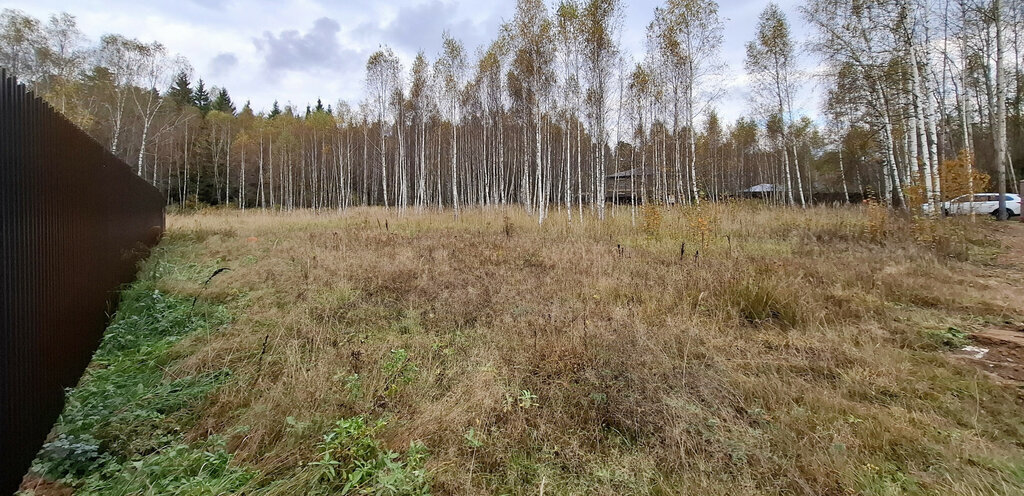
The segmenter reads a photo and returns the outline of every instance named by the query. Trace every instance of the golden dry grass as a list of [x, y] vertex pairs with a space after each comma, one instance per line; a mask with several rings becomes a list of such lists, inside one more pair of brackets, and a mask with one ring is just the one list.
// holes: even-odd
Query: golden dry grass
[[[790, 210], [740, 204], [669, 210], [638, 216], [635, 228], [628, 209], [613, 210], [610, 220], [568, 224], [557, 212], [544, 226], [518, 209], [397, 215], [377, 208], [326, 214], [216, 211], [170, 216], [165, 255], [196, 270], [158, 282], [166, 290], [193, 296], [214, 267], [232, 268], [211, 281], [200, 297], [226, 303], [237, 316], [227, 328], [180, 343], [170, 377], [229, 368], [234, 375], [205, 404], [190, 438], [224, 434], [237, 462], [262, 470], [253, 490], [287, 492], [265, 484], [272, 480], [298, 480], [287, 487], [304, 487], [302, 464], [316, 459], [315, 446], [334, 421], [356, 415], [390, 419], [383, 440], [397, 451], [415, 440], [427, 445], [433, 492], [440, 494], [1019, 494], [1024, 490], [1024, 424], [1020, 420], [1022, 391], [948, 358], [930, 336], [951, 326], [968, 330], [1023, 319], [1013, 282], [1021, 272], [994, 259], [1000, 243], [990, 237], [990, 223], [928, 222], [897, 218], [876, 208]], [[396, 366], [396, 351], [404, 350], [409, 360]]]

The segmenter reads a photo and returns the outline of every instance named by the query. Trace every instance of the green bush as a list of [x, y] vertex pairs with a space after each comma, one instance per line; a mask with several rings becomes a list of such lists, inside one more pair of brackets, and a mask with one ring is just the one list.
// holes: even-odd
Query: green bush
[[934, 345], [941, 349], [958, 349], [962, 348], [970, 343], [969, 337], [966, 333], [955, 327], [949, 327], [944, 330], [929, 330], [925, 332], [926, 338]]
[[418, 367], [410, 359], [408, 353], [405, 349], [391, 350], [390, 356], [382, 364], [382, 369], [386, 374], [384, 392], [387, 396], [396, 393], [402, 385], [408, 384], [414, 381], [419, 371]]
[[412, 443], [408, 450], [401, 454], [384, 448], [375, 437], [376, 433], [385, 426], [384, 420], [368, 424], [362, 416], [339, 420], [318, 446], [319, 459], [307, 465], [317, 472], [314, 480], [318, 486], [311, 492], [318, 494], [430, 495], [427, 471], [422, 467], [427, 457], [426, 447], [418, 443]]

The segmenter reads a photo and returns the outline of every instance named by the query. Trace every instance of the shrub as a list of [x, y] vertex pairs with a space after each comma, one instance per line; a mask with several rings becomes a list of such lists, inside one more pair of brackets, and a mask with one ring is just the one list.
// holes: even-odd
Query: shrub
[[311, 489], [311, 494], [365, 494], [388, 495], [430, 495], [428, 475], [423, 466], [427, 456], [426, 448], [420, 443], [412, 443], [407, 451], [401, 454], [384, 448], [374, 436], [387, 424], [382, 419], [369, 424], [362, 416], [339, 420], [318, 445], [319, 459], [308, 464], [316, 473], [314, 479], [317, 486]]
[[727, 287], [726, 299], [745, 321], [758, 326], [770, 324], [774, 324], [783, 328], [791, 328], [800, 324], [803, 318], [797, 299], [788, 293], [781, 285], [769, 280], [761, 280], [748, 278], [739, 283]]
[[705, 208], [702, 204], [687, 210], [687, 226], [690, 236], [700, 241], [700, 248], [706, 248], [715, 236], [718, 229], [719, 221], [713, 209]]
[[662, 221], [662, 214], [660, 208], [653, 203], [644, 203], [641, 213], [642, 224], [641, 225], [641, 232], [650, 240], [659, 239]]
[[990, 175], [978, 169], [974, 161], [974, 157], [965, 150], [961, 150], [955, 159], [943, 161], [940, 167], [940, 173], [943, 201], [947, 201], [964, 194], [982, 192], [986, 190], [991, 179]]
[[892, 215], [890, 209], [885, 205], [873, 199], [869, 199], [865, 201], [865, 206], [867, 213], [866, 223], [864, 229], [864, 235], [867, 240], [876, 243], [881, 243], [891, 236], [894, 230]]
[[43, 445], [32, 471], [56, 479], [67, 476], [80, 477], [89, 473], [105, 461], [100, 449], [98, 441], [90, 435], [83, 435], [79, 436], [62, 434], [55, 439]]

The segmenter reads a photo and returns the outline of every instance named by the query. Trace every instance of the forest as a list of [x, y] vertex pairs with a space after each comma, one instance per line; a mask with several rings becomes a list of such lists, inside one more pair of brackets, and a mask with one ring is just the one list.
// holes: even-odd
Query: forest
[[[465, 47], [454, 33], [444, 32], [441, 54], [420, 53], [408, 64], [384, 44], [365, 63], [363, 100], [254, 109], [231, 99], [227, 88], [209, 84], [185, 60], [162, 45], [108, 33], [95, 42], [85, 39], [72, 15], [60, 13], [43, 20], [6, 8], [0, 20], [0, 64], [166, 193], [168, 204], [219, 205], [267, 209], [341, 209], [354, 206], [459, 208], [472, 205], [521, 204], [542, 221], [553, 209], [572, 219], [588, 209], [602, 217], [606, 203], [686, 204], [738, 196], [753, 185], [767, 185], [772, 202], [799, 205], [871, 198], [898, 207], [942, 200], [1003, 182], [1015, 189], [1021, 157], [1024, 5], [1021, 1], [935, 0], [807, 0], [793, 21], [775, 4], [767, 5], [746, 45], [745, 68], [752, 92], [746, 117], [723, 123], [716, 111], [722, 68], [723, 23], [715, 0], [668, 0], [651, 14], [645, 53], [626, 53], [618, 43], [623, 20], [622, 0], [522, 0], [488, 46]], [[807, 83], [827, 93], [817, 115], [797, 114], [793, 96]], [[810, 39], [793, 39], [790, 23], [803, 22], [813, 27]], [[802, 50], [820, 64], [813, 74], [796, 63]]]

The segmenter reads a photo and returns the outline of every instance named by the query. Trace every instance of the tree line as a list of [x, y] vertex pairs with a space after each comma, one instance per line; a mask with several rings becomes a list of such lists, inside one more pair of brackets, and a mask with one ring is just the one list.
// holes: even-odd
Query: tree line
[[[786, 14], [769, 3], [746, 45], [745, 69], [751, 94], [748, 115], [724, 124], [716, 112], [726, 68], [721, 59], [723, 23], [715, 0], [668, 0], [652, 12], [644, 54], [629, 54], [618, 44], [624, 21], [622, 0], [518, 0], [514, 14], [490, 43], [470, 51], [451, 33], [443, 33], [440, 54], [419, 52], [408, 67], [385, 45], [365, 61], [365, 97], [358, 102], [310, 103], [304, 109], [275, 102], [269, 110], [255, 111], [248, 102], [237, 109], [226, 88], [207, 85], [184, 59], [161, 45], [107, 33], [94, 44], [81, 35], [73, 16], [62, 12], [42, 21], [10, 8], [0, 12], [0, 64], [165, 192], [168, 204], [205, 204], [270, 209], [338, 209], [366, 205], [414, 209], [520, 204], [543, 221], [552, 212], [581, 221], [587, 212], [603, 218], [607, 204], [692, 204], [743, 195], [758, 195], [780, 204], [802, 205], [873, 197], [895, 207], [913, 206], [988, 187], [1014, 187], [1022, 148], [1021, 91], [1024, 87], [1021, 59], [1024, 1], [1015, 0], [807, 0], [800, 8], [800, 18], [813, 28], [810, 39], [794, 40]], [[826, 92], [819, 118], [799, 114], [794, 100], [812, 83]], [[820, 64], [813, 75], [797, 64], [800, 51], [809, 51]]]

